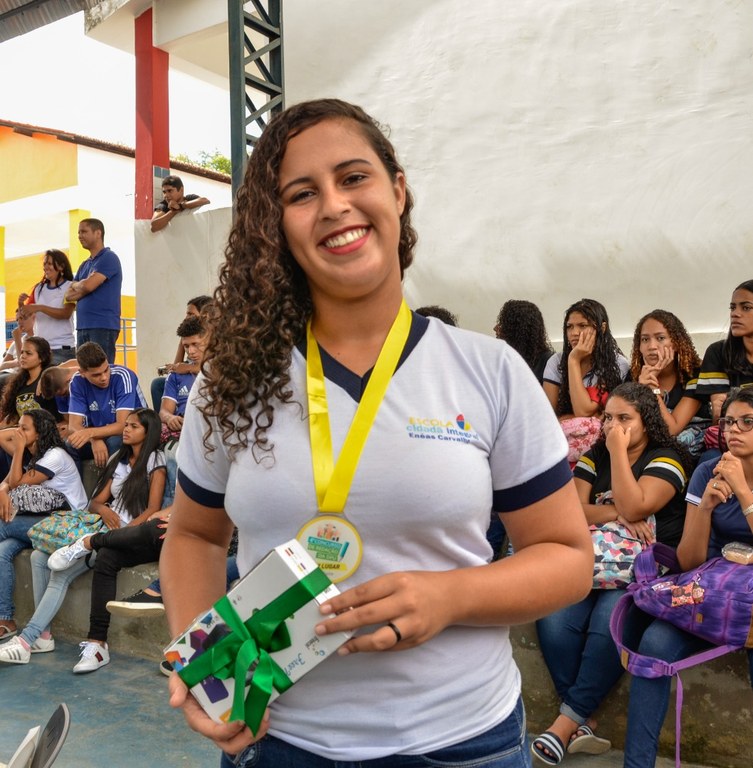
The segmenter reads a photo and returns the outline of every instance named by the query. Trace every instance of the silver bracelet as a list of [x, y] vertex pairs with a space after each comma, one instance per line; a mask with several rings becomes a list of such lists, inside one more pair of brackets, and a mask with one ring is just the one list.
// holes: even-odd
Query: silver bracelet
[[753, 514], [753, 504], [749, 505], [749, 506], [742, 510], [742, 513], [746, 518], [752, 514]]

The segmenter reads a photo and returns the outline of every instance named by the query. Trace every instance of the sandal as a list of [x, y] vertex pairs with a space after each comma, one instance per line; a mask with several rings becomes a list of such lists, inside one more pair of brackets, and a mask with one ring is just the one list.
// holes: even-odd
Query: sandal
[[593, 755], [602, 754], [611, 749], [611, 742], [603, 738], [597, 737], [590, 726], [583, 724], [576, 731], [573, 738], [568, 745], [567, 752], [571, 754], [582, 753]]
[[532, 742], [531, 747], [531, 751], [533, 755], [546, 764], [555, 766], [561, 763], [565, 755], [565, 748], [563, 743], [557, 735], [549, 731], [546, 731], [535, 738]]
[[4, 642], [17, 635], [18, 631], [14, 621], [8, 620], [0, 621], [0, 643]]

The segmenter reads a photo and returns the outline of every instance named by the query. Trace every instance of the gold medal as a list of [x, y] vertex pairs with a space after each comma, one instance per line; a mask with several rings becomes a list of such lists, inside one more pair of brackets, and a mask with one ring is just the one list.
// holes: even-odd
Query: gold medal
[[296, 538], [333, 582], [337, 583], [351, 576], [360, 564], [363, 551], [362, 541], [355, 527], [342, 515], [322, 515], [314, 518], [307, 522], [298, 533]]

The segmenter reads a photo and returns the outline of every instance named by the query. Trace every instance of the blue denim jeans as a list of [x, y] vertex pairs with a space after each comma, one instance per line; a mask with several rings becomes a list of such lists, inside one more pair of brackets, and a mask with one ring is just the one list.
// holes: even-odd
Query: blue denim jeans
[[64, 362], [75, 359], [76, 351], [75, 347], [71, 346], [70, 347], [54, 349], [52, 350], [52, 365], [57, 366]]
[[112, 365], [115, 361], [116, 343], [120, 331], [116, 330], [100, 328], [90, 328], [86, 329], [77, 329], [77, 348], [87, 342], [94, 342], [100, 345], [106, 354], [108, 360]]
[[[78, 559], [66, 570], [55, 572], [50, 571], [46, 564], [50, 556], [46, 553], [35, 549], [31, 555], [32, 577], [35, 611], [20, 636], [31, 646], [43, 632], [49, 629], [50, 624], [62, 605], [69, 586], [77, 577], [89, 569], [85, 558]], [[93, 562], [93, 557], [89, 557], [89, 562]]]
[[560, 712], [579, 724], [584, 724], [606, 697], [623, 672], [618, 653], [610, 634], [609, 623], [613, 608], [625, 591], [615, 589], [591, 590], [585, 599], [537, 621], [537, 628], [541, 649], [550, 674], [561, 702]]
[[[655, 765], [660, 734], [667, 711], [671, 692], [671, 677], [661, 677], [652, 679], [633, 676], [630, 688], [624, 762], [624, 768], [648, 768]], [[710, 644], [665, 622], [651, 617], [634, 607], [628, 615], [623, 638], [627, 647], [646, 655], [673, 662], [710, 648]], [[753, 651], [747, 651], [750, 679], [753, 680]]]
[[32, 545], [27, 533], [31, 526], [43, 519], [44, 515], [18, 515], [9, 522], [0, 521], [0, 620], [10, 620], [14, 618], [15, 608], [13, 601], [13, 596], [15, 584], [15, 572], [13, 562], [14, 558], [21, 550], [32, 547]]
[[392, 755], [382, 758], [358, 761], [333, 761], [302, 750], [272, 736], [267, 736], [256, 744], [249, 747], [236, 757], [223, 754], [220, 768], [433, 768], [530, 768], [531, 763], [526, 734], [524, 709], [521, 697], [510, 716], [500, 724], [480, 735], [463, 742], [422, 755]]

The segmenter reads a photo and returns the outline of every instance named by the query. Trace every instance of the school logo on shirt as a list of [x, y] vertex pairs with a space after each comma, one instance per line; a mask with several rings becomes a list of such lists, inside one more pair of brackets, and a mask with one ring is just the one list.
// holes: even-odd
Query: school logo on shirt
[[430, 418], [413, 416], [409, 417], [406, 429], [409, 438], [418, 439], [425, 439], [466, 443], [470, 443], [478, 440], [479, 436], [473, 429], [469, 420], [468, 421], [462, 412], [451, 419], [441, 418]]

